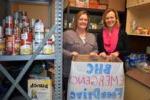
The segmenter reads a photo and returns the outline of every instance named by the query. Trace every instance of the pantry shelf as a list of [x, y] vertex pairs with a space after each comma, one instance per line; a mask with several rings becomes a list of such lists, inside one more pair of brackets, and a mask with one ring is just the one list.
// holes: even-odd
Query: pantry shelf
[[90, 14], [94, 14], [97, 15], [97, 14], [101, 15], [104, 11], [106, 9], [100, 9], [88, 8], [74, 7], [68, 6], [64, 11], [65, 14], [67, 11], [68, 10], [72, 12], [72, 13], [76, 13], [81, 10], [85, 10], [89, 12]]
[[47, 5], [48, 5], [49, 1], [47, 0], [10, 0], [10, 2], [15, 3], [19, 3], [32, 4], [39, 4], [42, 5], [40, 4]]
[[[33, 55], [1, 55], [0, 57], [0, 61], [21, 61], [30, 60], [32, 56]], [[33, 60], [54, 60], [55, 59], [55, 55], [53, 54], [49, 55], [37, 55], [35, 59]]]

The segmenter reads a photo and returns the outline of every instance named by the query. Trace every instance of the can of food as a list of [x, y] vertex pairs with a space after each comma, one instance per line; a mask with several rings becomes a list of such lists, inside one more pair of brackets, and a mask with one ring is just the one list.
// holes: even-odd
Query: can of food
[[[39, 47], [42, 42], [44, 38], [44, 25], [42, 21], [40, 20], [36, 20], [34, 26], [34, 37], [33, 48], [33, 52], [35, 52], [38, 47]], [[40, 53], [43, 53], [43, 50], [41, 50]]]
[[[35, 41], [34, 39], [33, 44], [33, 53], [35, 53], [35, 52], [38, 48], [42, 42], [43, 41]], [[38, 53], [42, 54], [43, 52], [43, 50], [42, 50]]]
[[20, 39], [21, 29], [20, 28], [16, 26], [15, 28], [14, 26], [13, 33], [17, 39]]
[[11, 36], [6, 36], [6, 55], [13, 55], [15, 51], [14, 52], [15, 42], [15, 36], [13, 35], [9, 35]]
[[0, 38], [0, 55], [3, 55], [5, 51], [5, 38]]
[[8, 27], [6, 28], [5, 29], [5, 33], [6, 37], [8, 35], [13, 35], [13, 28]]
[[20, 51], [20, 39], [15, 37], [15, 35], [9, 35], [11, 36], [6, 36], [6, 54], [9, 55], [19, 55]]
[[35, 41], [38, 42], [42, 42], [44, 38], [44, 33], [42, 32], [37, 32], [33, 35], [35, 36]]
[[13, 28], [13, 17], [11, 16], [6, 16], [6, 22], [5, 20], [6, 27]]
[[0, 38], [3, 38], [4, 34], [3, 33], [3, 29], [1, 25], [0, 28]]
[[48, 40], [44, 46], [43, 49], [43, 54], [47, 54], [48, 55], [53, 53], [52, 44], [53, 44], [52, 39], [48, 39]]
[[[54, 44], [55, 38], [53, 33], [51, 37], [51, 39], [50, 37], [44, 46], [43, 49], [43, 54], [49, 54], [47, 55], [54, 53]], [[47, 27], [45, 30], [45, 34], [49, 34], [49, 29]]]
[[28, 26], [27, 28], [23, 28], [23, 32], [21, 34], [21, 41], [20, 50], [20, 54], [24, 55], [28, 55], [32, 54], [32, 34]]

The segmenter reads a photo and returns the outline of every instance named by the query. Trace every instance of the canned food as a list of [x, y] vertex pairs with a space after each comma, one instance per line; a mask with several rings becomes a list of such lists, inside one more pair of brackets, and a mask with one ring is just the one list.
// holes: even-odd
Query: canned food
[[30, 30], [28, 29], [30, 28], [23, 28], [23, 31], [21, 35], [21, 41], [20, 50], [20, 54], [27, 55], [33, 54], [32, 53], [32, 34]]
[[44, 32], [44, 25], [42, 21], [40, 20], [36, 20], [34, 27], [34, 32]]
[[47, 55], [54, 53], [54, 41], [53, 43], [52, 39], [48, 39], [48, 40], [43, 48], [43, 54], [49, 54]]
[[6, 28], [5, 29], [5, 35], [12, 35], [13, 33], [13, 28], [8, 27]]
[[38, 42], [42, 42], [44, 38], [44, 34], [40, 32], [36, 32], [34, 35], [35, 37], [35, 41]]
[[6, 16], [6, 20], [5, 23], [7, 28], [10, 27], [8, 28], [13, 28], [13, 17], [11, 16]]
[[0, 38], [0, 55], [3, 55], [5, 50], [5, 39], [4, 38]]
[[18, 55], [20, 50], [20, 39], [18, 39], [14, 36], [16, 35], [10, 35], [12, 36], [7, 36], [6, 39], [6, 54], [9, 55]]
[[4, 34], [3, 33], [3, 29], [1, 25], [0, 28], [0, 38], [3, 38]]
[[[42, 42], [43, 41], [33, 41], [33, 51], [35, 54], [36, 49], [39, 47]], [[41, 55], [43, 52], [43, 50], [41, 50], [40, 53]]]

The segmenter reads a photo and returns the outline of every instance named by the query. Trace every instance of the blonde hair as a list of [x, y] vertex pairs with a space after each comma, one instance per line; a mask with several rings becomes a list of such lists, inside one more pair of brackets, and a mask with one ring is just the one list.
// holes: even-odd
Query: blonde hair
[[[78, 19], [79, 19], [81, 15], [86, 14], [88, 18], [88, 23], [89, 25], [89, 15], [87, 11], [83, 10], [81, 11], [79, 11], [75, 16], [73, 23], [73, 30], [76, 31], [77, 27]], [[87, 24], [87, 28], [86, 28], [87, 30], [88, 26]]]
[[102, 21], [105, 27], [107, 27], [107, 26], [105, 22], [106, 16], [109, 12], [114, 12], [116, 20], [116, 24], [114, 24], [120, 26], [120, 23], [118, 13], [116, 10], [112, 9], [108, 9], [106, 10], [105, 11], [102, 17]]

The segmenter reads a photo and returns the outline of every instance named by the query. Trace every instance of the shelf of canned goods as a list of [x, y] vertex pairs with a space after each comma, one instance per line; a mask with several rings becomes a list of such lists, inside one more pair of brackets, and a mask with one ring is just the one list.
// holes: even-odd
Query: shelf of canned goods
[[[8, 79], [12, 84], [5, 95], [4, 96], [3, 100], [8, 100], [8, 99], [13, 92], [16, 87], [22, 95], [27, 99], [30, 100], [30, 98], [28, 95], [19, 84], [20, 81], [23, 77], [27, 71], [30, 67], [34, 60], [54, 60], [55, 72], [55, 78], [54, 95], [54, 100], [62, 100], [62, 41], [63, 25], [62, 27], [63, 19], [63, 0], [56, 0], [54, 1], [55, 9], [55, 24], [49, 28], [50, 31], [45, 34], [45, 38], [42, 41], [38, 46], [34, 52], [33, 54], [25, 55], [0, 55], [0, 62], [16, 61], [27, 61], [27, 62], [23, 68], [18, 75], [16, 79], [13, 78], [8, 72], [2, 64], [0, 63], [0, 72], [4, 74], [4, 76], [8, 78]], [[53, 34], [55, 38], [54, 48], [55, 46], [55, 52], [49, 55], [40, 53], [44, 46], [48, 40], [48, 39], [52, 37]], [[45, 0], [9, 0], [9, 5], [12, 3], [18, 2], [29, 3], [44, 4], [48, 4], [49, 9], [50, 7], [50, 3], [53, 1]], [[49, 11], [48, 13], [50, 13]]]

